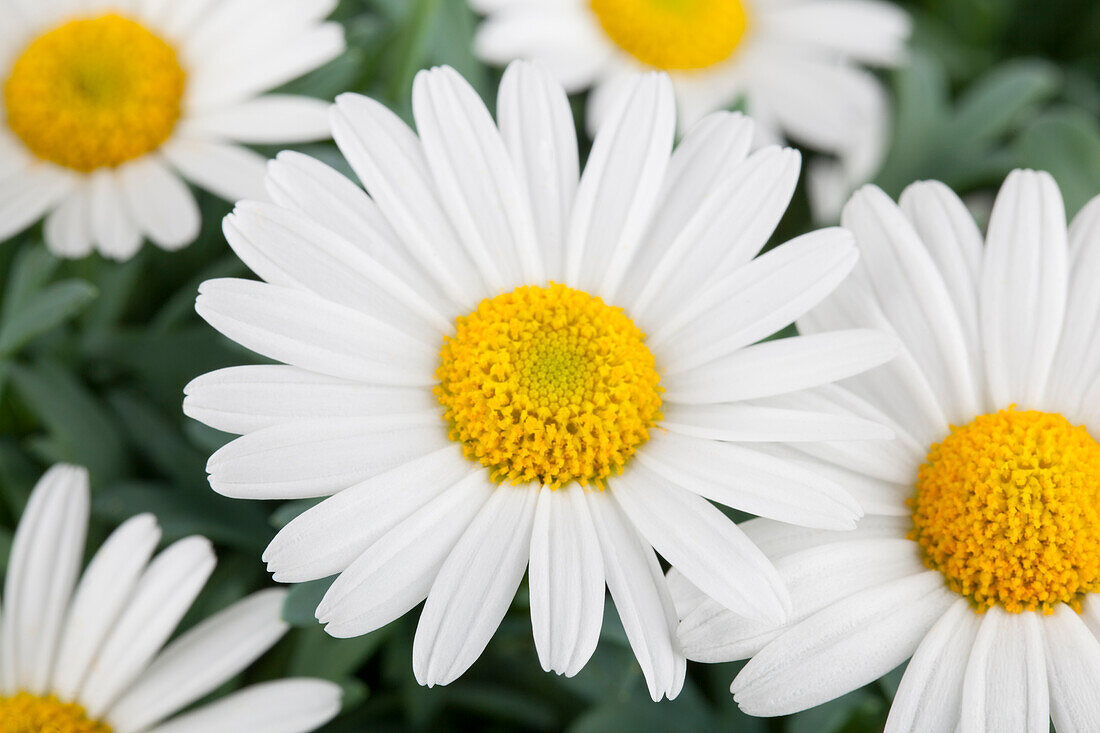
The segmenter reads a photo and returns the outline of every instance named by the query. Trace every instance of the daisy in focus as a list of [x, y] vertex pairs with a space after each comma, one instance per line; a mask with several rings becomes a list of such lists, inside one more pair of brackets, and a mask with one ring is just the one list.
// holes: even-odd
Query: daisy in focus
[[283, 365], [234, 367], [202, 376], [186, 387], [185, 413], [223, 431], [243, 434], [209, 458], [210, 485], [224, 495], [255, 500], [331, 496], [286, 524], [263, 555], [276, 580], [296, 583], [338, 575], [316, 612], [331, 635], [365, 635], [425, 602], [415, 639], [413, 665], [417, 679], [428, 686], [452, 682], [480, 656], [528, 571], [534, 636], [543, 669], [573, 676], [593, 654], [601, 627], [606, 583], [655, 699], [678, 694], [686, 665], [674, 637], [676, 618], [655, 551], [738, 613], [773, 623], [787, 617], [788, 595], [772, 565], [708, 499], [800, 526], [853, 529], [860, 507], [837, 484], [772, 456], [767, 442], [888, 438], [881, 425], [829, 411], [762, 407], [754, 401], [857, 373], [893, 356], [894, 337], [859, 329], [754, 345], [818, 303], [848, 274], [857, 259], [849, 232], [834, 228], [805, 236], [755, 259], [787, 207], [800, 169], [798, 153], [773, 146], [748, 157], [753, 125], [740, 114], [708, 116], [672, 151], [676, 111], [669, 79], [655, 73], [631, 78], [596, 139], [582, 176], [567, 96], [542, 68], [518, 61], [503, 76], [496, 124], [476, 92], [450, 67], [420, 72], [412, 90], [418, 135], [381, 104], [356, 94], [340, 96], [332, 115], [333, 137], [368, 193], [314, 159], [287, 152], [271, 163], [267, 186], [274, 204], [242, 202], [225, 221], [225, 234], [239, 257], [265, 281], [210, 280], [200, 287], [196, 311], [226, 336]]
[[254, 685], [178, 714], [243, 671], [283, 636], [289, 627], [279, 617], [285, 593], [277, 588], [258, 592], [193, 627], [164, 646], [210, 576], [216, 561], [208, 540], [195, 536], [180, 540], [153, 557], [161, 533], [153, 515], [134, 516], [114, 531], [97, 551], [79, 580], [89, 509], [88, 477], [83, 468], [60, 465], [51, 468], [36, 485], [14, 536], [0, 615], [0, 733], [233, 733], [262, 730], [266, 733], [304, 733], [317, 729], [339, 713], [341, 693], [337, 684], [315, 679], [286, 679]]
[[664, 70], [672, 77], [682, 126], [686, 129], [707, 114], [741, 102], [757, 124], [757, 137], [764, 145], [788, 139], [831, 156], [810, 166], [808, 182], [817, 217], [833, 219], [852, 190], [876, 174], [888, 145], [889, 103], [882, 85], [859, 64], [889, 67], [902, 62], [911, 24], [907, 14], [889, 1], [869, 0], [470, 0], [472, 7], [486, 15], [475, 42], [475, 51], [486, 62], [502, 64], [519, 57], [543, 62], [570, 93], [592, 89], [588, 102], [588, 122], [593, 131], [602, 125], [621, 87], [637, 70]]
[[0, 241], [46, 217], [44, 235], [49, 249], [61, 257], [82, 257], [96, 249], [106, 257], [122, 261], [135, 255], [145, 237], [164, 249], [179, 249], [194, 240], [200, 229], [200, 211], [184, 179], [231, 201], [261, 194], [264, 159], [241, 145], [303, 142], [327, 138], [326, 103], [305, 97], [263, 93], [338, 57], [345, 45], [341, 26], [321, 21], [335, 8], [336, 0], [0, 0]]
[[[1100, 448], [1100, 289], [1100, 199], [1093, 200], [1067, 229], [1062, 196], [1047, 173], [1016, 171], [1007, 179], [996, 200], [985, 241], [963, 203], [940, 182], [914, 183], [896, 204], [877, 188], [864, 188], [846, 207], [843, 224], [855, 234], [863, 258], [856, 272], [828, 301], [798, 322], [804, 334], [864, 326], [891, 329], [906, 347], [897, 360], [835, 388], [855, 415], [888, 423], [899, 437], [891, 443], [800, 447], [807, 465], [853, 490], [868, 514], [852, 534], [794, 529], [760, 518], [743, 528], [775, 563], [791, 590], [795, 613], [785, 626], [763, 625], [724, 610], [681, 574], [671, 579], [681, 618], [680, 637], [689, 658], [715, 662], [752, 657], [730, 689], [744, 712], [770, 717], [807, 709], [869, 683], [910, 659], [890, 712], [886, 731], [1047, 731], [1050, 718], [1059, 732], [1100, 730]], [[823, 396], [810, 391], [807, 405]]]

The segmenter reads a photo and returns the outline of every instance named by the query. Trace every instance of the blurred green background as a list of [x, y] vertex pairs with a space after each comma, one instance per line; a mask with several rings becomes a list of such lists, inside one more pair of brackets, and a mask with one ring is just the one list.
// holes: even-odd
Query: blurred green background
[[[0, 244], [0, 566], [6, 565], [12, 532], [33, 483], [48, 464], [63, 460], [87, 465], [93, 477], [93, 548], [122, 518], [152, 510], [164, 526], [166, 542], [191, 533], [204, 533], [218, 544], [220, 567], [184, 625], [270, 582], [258, 557], [276, 530], [305, 507], [301, 503], [271, 504], [225, 500], [208, 490], [204, 459], [229, 438], [183, 417], [180, 392], [189, 379], [213, 369], [256, 359], [216, 334], [193, 314], [197, 283], [211, 277], [248, 274], [221, 238], [220, 221], [232, 205], [199, 192], [205, 222], [200, 240], [180, 253], [166, 253], [148, 245], [129, 263], [115, 264], [97, 257], [62, 263], [45, 252], [38, 228]], [[909, 66], [882, 76], [895, 97], [894, 145], [877, 181], [893, 196], [912, 180], [935, 177], [958, 190], [982, 220], [1000, 181], [1015, 166], [1047, 169], [1059, 180], [1071, 215], [1100, 190], [1100, 6], [1095, 0], [914, 0], [903, 2], [917, 21]], [[326, 583], [295, 586], [285, 613], [295, 630], [247, 674], [249, 680], [310, 674], [336, 680], [347, 689], [345, 712], [324, 731], [511, 730], [554, 731], [722, 731], [817, 733], [880, 731], [902, 670], [823, 707], [786, 718], [759, 721], [740, 714], [727, 691], [739, 665], [690, 665], [684, 693], [673, 703], [652, 704], [610, 603], [599, 650], [582, 673], [570, 680], [541, 672], [533, 646], [524, 589], [481, 660], [457, 683], [430, 691], [417, 686], [411, 673], [411, 648], [417, 613], [366, 637], [340, 641], [326, 637], [311, 616]], [[464, 74], [492, 106], [500, 71], [480, 65], [468, 51], [477, 20], [462, 0], [343, 0], [335, 17], [346, 26], [349, 49], [344, 56], [286, 88], [328, 100], [344, 90], [370, 94], [409, 118], [412, 77], [421, 68], [447, 62]], [[780, 241], [813, 228], [801, 188], [775, 239]], [[299, 148], [344, 169], [334, 146], [324, 144]], [[583, 103], [573, 104], [582, 130]]]

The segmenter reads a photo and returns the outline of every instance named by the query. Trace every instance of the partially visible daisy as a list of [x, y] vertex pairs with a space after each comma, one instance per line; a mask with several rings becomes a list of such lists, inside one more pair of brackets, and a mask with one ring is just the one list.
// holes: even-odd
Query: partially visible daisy
[[472, 6], [487, 15], [475, 40], [475, 50], [485, 61], [502, 64], [518, 57], [542, 61], [570, 93], [592, 88], [588, 104], [589, 127], [594, 131], [608, 117], [614, 98], [633, 72], [655, 68], [671, 74], [682, 125], [687, 128], [707, 114], [742, 101], [755, 122], [761, 146], [789, 139], [835, 157], [810, 168], [810, 191], [820, 217], [833, 217], [852, 190], [875, 175], [886, 151], [889, 121], [887, 96], [879, 81], [859, 65], [893, 66], [902, 60], [911, 25], [907, 14], [892, 3], [879, 0], [470, 0]]
[[138, 251], [144, 237], [166, 249], [177, 249], [193, 241], [200, 228], [200, 210], [182, 177], [228, 200], [258, 196], [262, 190], [263, 158], [239, 144], [299, 143], [328, 137], [325, 102], [299, 96], [262, 94], [340, 55], [345, 45], [341, 26], [321, 21], [336, 7], [333, 0], [0, 0], [0, 241], [45, 217], [45, 240], [52, 252], [64, 257], [81, 257], [96, 249], [109, 259], [126, 260]]
[[630, 78], [597, 138], [582, 176], [567, 95], [542, 68], [517, 62], [503, 76], [496, 124], [475, 91], [450, 67], [420, 72], [412, 92], [419, 137], [382, 104], [358, 95], [341, 96], [332, 115], [334, 139], [369, 193], [311, 157], [285, 153], [271, 164], [267, 187], [274, 203], [243, 203], [224, 221], [227, 238], [242, 260], [267, 282], [218, 279], [201, 285], [196, 311], [223, 334], [284, 366], [245, 366], [207, 374], [187, 386], [186, 413], [216, 428], [243, 435], [210, 457], [212, 488], [232, 498], [283, 499], [334, 495], [287, 524], [263, 555], [277, 581], [297, 583], [339, 574], [318, 608], [318, 617], [335, 637], [362, 635], [405, 614], [426, 598], [414, 645], [413, 671], [424, 685], [447, 684], [480, 656], [529, 568], [532, 624], [542, 667], [574, 675], [593, 653], [601, 625], [606, 582], [655, 699], [678, 694], [686, 665], [674, 638], [675, 617], [655, 551], [732, 608], [763, 621], [786, 617], [788, 597], [771, 564], [708, 499], [806, 526], [852, 529], [860, 508], [836, 483], [771, 457], [758, 442], [885, 438], [890, 432], [871, 422], [823, 411], [764, 408], [753, 401], [857, 373], [892, 356], [893, 337], [860, 329], [753, 345], [817, 304], [848, 274], [857, 257], [847, 231], [817, 231], [756, 258], [788, 205], [799, 171], [798, 153], [774, 147], [747, 156], [753, 127], [743, 116], [723, 113], [705, 118], [672, 153], [675, 109], [670, 81], [659, 73]]
[[164, 646], [210, 576], [216, 561], [209, 541], [198, 536], [181, 539], [153, 557], [161, 533], [153, 515], [139, 515], [120, 525], [100, 547], [79, 579], [89, 510], [88, 478], [83, 468], [61, 465], [51, 468], [36, 485], [15, 534], [5, 582], [0, 627], [0, 733], [239, 733], [246, 730], [268, 733], [305, 733], [319, 727], [339, 713], [341, 692], [337, 684], [315, 679], [285, 679], [251, 686], [178, 715], [183, 709], [211, 693], [245, 669], [283, 636], [289, 627], [279, 617], [285, 593], [277, 588], [258, 592], [207, 619]]
[[1018, 170], [1009, 177], [996, 200], [985, 242], [962, 202], [939, 182], [913, 184], [896, 205], [878, 188], [863, 189], [846, 207], [843, 223], [854, 232], [863, 256], [858, 271], [816, 311], [798, 322], [806, 333], [872, 325], [893, 330], [906, 347], [897, 360], [835, 388], [792, 397], [789, 405], [843, 404], [851, 415], [889, 421], [898, 437], [892, 444], [816, 446], [806, 451], [807, 469], [820, 471], [852, 490], [869, 513], [852, 534], [792, 529], [767, 520], [754, 520], [743, 526], [772, 559], [791, 589], [795, 612], [785, 627], [756, 623], [726, 612], [679, 576], [674, 579], [682, 640], [689, 658], [712, 661], [753, 657], [731, 686], [741, 709], [756, 715], [782, 715], [814, 706], [868, 683], [910, 659], [891, 709], [886, 731], [1047, 731], [1050, 718], [1059, 732], [1100, 731], [1100, 418], [1100, 198], [1092, 201], [1067, 230], [1062, 196], [1049, 174]]

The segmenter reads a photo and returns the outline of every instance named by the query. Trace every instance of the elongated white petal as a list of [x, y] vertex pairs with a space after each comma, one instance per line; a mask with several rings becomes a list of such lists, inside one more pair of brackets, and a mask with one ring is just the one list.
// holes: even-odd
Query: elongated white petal
[[503, 485], [497, 488], [480, 510], [445, 561], [430, 590], [421, 615], [413, 645], [413, 670], [418, 682], [428, 686], [448, 684], [468, 669], [480, 655], [501, 622], [520, 584], [527, 564], [531, 532], [538, 492], [528, 487]]
[[188, 136], [221, 139], [250, 144], [302, 143], [329, 138], [328, 110], [331, 103], [309, 97], [279, 94], [271, 94], [241, 102], [225, 107], [203, 111], [180, 122], [181, 131]]
[[161, 533], [153, 514], [144, 514], [129, 519], [110, 535], [93, 557], [74, 592], [57, 655], [50, 688], [62, 699], [75, 699], [99, 650], [129, 599], [160, 539]]
[[216, 329], [242, 345], [265, 356], [306, 369], [344, 378], [395, 386], [419, 386], [432, 384], [437, 355], [423, 343], [378, 320], [305, 291], [252, 281], [226, 278], [206, 281], [200, 287], [195, 310]]
[[268, 589], [249, 596], [199, 624], [168, 645], [152, 662], [136, 684], [130, 688], [105, 716], [113, 730], [125, 733], [145, 730], [210, 692], [246, 668], [281, 638], [290, 627], [279, 617], [287, 594], [284, 589]]
[[607, 585], [631, 647], [642, 669], [651, 697], [655, 702], [664, 697], [674, 699], [683, 687], [686, 671], [686, 660], [675, 638], [676, 614], [666, 583], [654, 552], [638, 535], [613, 499], [604, 492], [592, 492], [586, 496], [600, 542]]
[[497, 107], [499, 129], [518, 177], [524, 184], [531, 208], [537, 243], [547, 278], [553, 281], [564, 279], [564, 255], [565, 239], [579, 177], [576, 129], [566, 93], [543, 66], [517, 60], [508, 66], [500, 84]]
[[87, 181], [82, 181], [74, 187], [48, 215], [43, 226], [43, 236], [48, 249], [55, 255], [65, 258], [81, 258], [91, 253], [93, 249], [93, 239], [91, 227], [91, 202], [90, 187]]
[[43, 165], [30, 165], [20, 172], [0, 179], [0, 238], [8, 238], [31, 225], [47, 211], [62, 200], [77, 184], [77, 178], [57, 166]]
[[718, 441], [702, 439], [672, 433], [655, 433], [636, 459], [660, 475], [682, 487], [714, 501], [748, 512], [795, 524], [832, 529], [851, 529], [862, 514], [860, 507], [838, 483], [822, 476], [820, 471], [804, 462], [778, 459], [760, 450]]
[[326, 577], [343, 570], [365, 550], [395, 526], [475, 470], [475, 466], [464, 459], [456, 446], [446, 446], [434, 452], [405, 463], [348, 488], [304, 512], [285, 526], [270, 543], [263, 556], [278, 582], [299, 582]]
[[540, 491], [531, 539], [529, 574], [532, 628], [540, 663], [544, 669], [571, 677], [582, 668], [595, 650], [603, 620], [604, 598], [604, 574], [598, 539], [583, 488], [575, 485], [556, 490], [544, 487]]
[[684, 489], [643, 465], [638, 465], [611, 483], [612, 495], [642, 537], [672, 565], [680, 570], [686, 578], [725, 607], [752, 618], [773, 623], [781, 623], [790, 613], [790, 598], [772, 564], [744, 535], [736, 525], [705, 499]]
[[538, 250], [529, 198], [520, 181], [503, 140], [484, 104], [470, 85], [451, 67], [440, 67], [418, 73], [413, 86], [413, 110], [426, 159], [440, 196], [441, 202], [464, 245], [492, 291], [504, 290], [526, 282], [542, 282], [544, 269]]
[[362, 635], [399, 618], [426, 598], [444, 562], [473, 519], [496, 488], [482, 471], [475, 470], [388, 531], [357, 558], [335, 581], [316, 610], [316, 614], [330, 635], [340, 638]]
[[184, 388], [183, 412], [189, 416], [221, 431], [242, 434], [279, 424], [311, 418], [336, 418], [381, 416], [423, 412], [438, 408], [439, 403], [428, 389], [377, 386], [336, 378], [284, 365], [256, 365], [224, 368], [197, 377]]
[[245, 731], [262, 731], [266, 733], [305, 733], [315, 730], [336, 716], [340, 710], [342, 693], [338, 684], [316, 679], [295, 679], [291, 678], [251, 686], [155, 727], [150, 733], [241, 733]]
[[905, 43], [913, 27], [910, 17], [903, 9], [892, 4], [873, 0], [825, 0], [811, 3], [782, 4], [770, 10], [767, 17], [775, 32], [794, 43], [827, 50], [870, 64], [893, 65], [903, 61], [905, 54]]
[[81, 563], [89, 511], [88, 475], [84, 468], [59, 464], [47, 471], [35, 486], [14, 536], [4, 587], [5, 603], [0, 625], [0, 688], [9, 695], [21, 690], [40, 695], [47, 690], [54, 658], [62, 631], [61, 626]]
[[233, 201], [244, 199], [262, 199], [265, 161], [259, 154], [238, 145], [228, 143], [177, 138], [166, 143], [160, 150], [169, 162], [188, 180], [226, 200]]
[[1044, 635], [1048, 683], [1050, 690], [1050, 713], [1058, 733], [1084, 733], [1100, 728], [1100, 701], [1096, 693], [1096, 682], [1100, 677], [1100, 642], [1081, 617], [1064, 604], [1058, 604], [1053, 615], [1042, 617], [1041, 624]]
[[965, 598], [959, 598], [936, 623], [921, 642], [908, 665], [894, 699], [886, 725], [886, 733], [917, 733], [921, 731], [954, 730], [960, 715], [963, 681], [968, 659], [981, 621]]
[[98, 250], [107, 258], [123, 262], [136, 254], [142, 244], [142, 235], [131, 209], [124, 200], [122, 192], [122, 182], [118, 171], [103, 168], [91, 173], [89, 186], [91, 214], [91, 230]]
[[894, 436], [889, 428], [860, 418], [837, 414], [750, 404], [677, 405], [673, 403], [663, 407], [661, 426], [674, 432], [698, 438], [736, 442], [798, 442], [832, 440], [859, 440], [888, 439]]
[[990, 221], [980, 292], [980, 314], [989, 388], [994, 404], [1001, 406], [1016, 404], [1022, 409], [1041, 407], [1039, 401], [1046, 386], [1065, 313], [1067, 282], [1067, 238], [1064, 204], [1056, 183], [1048, 174], [1029, 171], [1015, 171], [1008, 177], [997, 198]]
[[957, 597], [944, 586], [942, 575], [937, 571], [927, 571], [862, 591], [830, 606], [809, 617], [767, 645], [744, 667], [730, 688], [743, 711], [751, 715], [770, 716], [793, 713], [827, 701], [869, 683], [897, 666], [912, 654], [926, 633]]
[[836, 542], [847, 542], [865, 539], [903, 538], [911, 527], [911, 518], [879, 515], [867, 515], [861, 519], [854, 530], [821, 530], [797, 526], [764, 518], [750, 519], [738, 525], [750, 540], [755, 544], [771, 559], [777, 560], [795, 552]]
[[1009, 730], [1031, 733], [1046, 733], [1049, 729], [1049, 698], [1043, 637], [1039, 615], [1030, 612], [1010, 614], [997, 605], [986, 611], [976, 635], [967, 666], [963, 685], [959, 729], [961, 733], [976, 733], [980, 731]]
[[170, 250], [180, 249], [195, 240], [200, 230], [201, 216], [198, 206], [186, 184], [162, 162], [159, 156], [148, 155], [118, 167], [118, 181], [128, 210], [132, 215], [139, 229], [160, 247]]
[[193, 536], [178, 541], [158, 555], [150, 564], [138, 583], [127, 605], [95, 658], [78, 697], [90, 717], [99, 719], [138, 678], [172, 633], [203, 587], [213, 570], [216, 562], [210, 542], [204, 538]]
[[675, 125], [675, 113], [672, 86], [667, 76], [656, 73], [633, 78], [628, 89], [619, 97], [613, 111], [597, 136], [578, 187], [566, 249], [566, 276], [568, 284], [612, 299], [651, 219], [671, 152]]
[[826, 544], [790, 554], [776, 561], [776, 568], [791, 593], [793, 614], [787, 625], [763, 624], [735, 614], [708, 597], [693, 604], [683, 616], [677, 633], [688, 659], [705, 662], [720, 662], [748, 658], [792, 626], [820, 610], [855, 593], [924, 571], [916, 544], [903, 538], [859, 539]]

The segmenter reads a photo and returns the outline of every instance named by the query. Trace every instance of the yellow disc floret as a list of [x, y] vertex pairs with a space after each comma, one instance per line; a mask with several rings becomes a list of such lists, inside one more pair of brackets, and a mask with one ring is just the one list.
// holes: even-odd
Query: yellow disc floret
[[1036, 611], [1051, 612], [1058, 603], [1066, 603], [1079, 610], [1083, 594], [1100, 591], [1100, 447], [1083, 426], [1073, 427], [1063, 415], [1011, 409], [981, 416], [952, 432], [939, 444], [933, 446], [919, 471], [916, 495], [910, 501], [914, 526], [909, 536], [921, 545], [926, 565], [943, 573], [950, 588], [969, 598], [979, 612], [999, 603], [1008, 612]]
[[81, 706], [73, 703], [65, 703], [52, 696], [38, 696], [25, 693], [19, 693], [9, 697], [0, 696], [0, 733], [111, 733], [111, 728], [105, 724], [89, 719]]
[[546, 287], [526, 286], [481, 302], [475, 312], [457, 319], [456, 335], [444, 339], [435, 390], [450, 426], [450, 438], [461, 443], [466, 456], [490, 468], [493, 481], [536, 482], [556, 488], [573, 481], [602, 488], [608, 475], [619, 472], [637, 447], [648, 439], [648, 431], [660, 418], [661, 392], [653, 355], [644, 344], [644, 336], [622, 310], [606, 305], [601, 299], [556, 283]]
[[98, 17], [70, 21], [36, 38], [16, 60], [3, 89], [8, 126], [38, 158], [84, 172], [103, 167], [113, 167], [154, 150], [167, 140], [179, 118], [186, 77], [171, 46], [141, 25], [114, 13]]
[[614, 43], [646, 65], [665, 70], [692, 70], [710, 67], [730, 57], [740, 44], [748, 27], [748, 18], [741, 0], [590, 0], [591, 8], [606, 33]]

